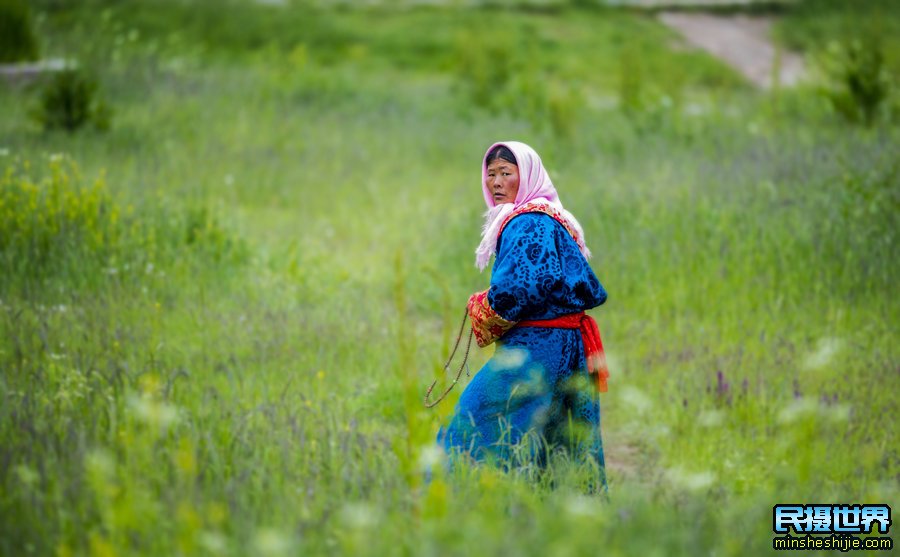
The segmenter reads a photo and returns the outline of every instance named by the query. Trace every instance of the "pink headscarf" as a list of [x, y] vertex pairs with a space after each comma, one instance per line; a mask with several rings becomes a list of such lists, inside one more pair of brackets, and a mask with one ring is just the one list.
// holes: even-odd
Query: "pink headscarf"
[[[496, 246], [501, 224], [514, 210], [528, 203], [549, 205], [558, 209], [577, 234], [576, 242], [581, 252], [586, 258], [591, 256], [585, 244], [583, 230], [574, 216], [563, 208], [555, 188], [537, 153], [529, 146], [520, 142], [508, 141], [495, 143], [486, 151], [482, 165], [482, 184], [487, 210], [480, 244], [476, 250], [476, 266], [483, 271], [496, 251]], [[517, 162], [519, 177], [519, 188], [514, 202], [496, 205], [487, 182], [487, 156], [496, 146], [506, 146], [514, 155]]]

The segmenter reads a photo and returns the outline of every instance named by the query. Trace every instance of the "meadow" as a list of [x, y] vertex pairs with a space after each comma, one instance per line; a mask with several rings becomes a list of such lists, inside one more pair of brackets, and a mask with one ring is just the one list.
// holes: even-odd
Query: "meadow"
[[[341, 6], [167, 0], [85, 1], [41, 0], [31, 3], [43, 55], [76, 59], [95, 78], [112, 115], [108, 130], [46, 131], [31, 118], [40, 95], [37, 86], [0, 89], [0, 555], [729, 555], [771, 553], [773, 504], [781, 503], [900, 503], [900, 448], [896, 416], [900, 399], [900, 301], [897, 297], [900, 133], [896, 87], [870, 126], [848, 122], [821, 92], [821, 79], [793, 89], [755, 90], [733, 70], [684, 44], [648, 13], [577, 2]], [[594, 310], [610, 360], [610, 389], [601, 398], [610, 495], [585, 494], [585, 470], [561, 461], [536, 481], [532, 471], [459, 466], [443, 474], [433, 439], [463, 389], [430, 411], [421, 398], [442, 369], [468, 296], [489, 282], [473, 265], [481, 224], [480, 160], [490, 143], [504, 139], [527, 141], [541, 154], [566, 206], [580, 219], [610, 301]], [[842, 41], [883, 36], [885, 73], [897, 84], [897, 2], [812, 1], [780, 9], [775, 38], [816, 62]], [[473, 373], [492, 352], [473, 349]]]

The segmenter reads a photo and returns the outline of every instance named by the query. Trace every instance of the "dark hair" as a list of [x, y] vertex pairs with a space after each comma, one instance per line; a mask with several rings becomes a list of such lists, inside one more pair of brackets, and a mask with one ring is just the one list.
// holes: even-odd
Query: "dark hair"
[[498, 159], [502, 159], [515, 165], [518, 166], [515, 156], [510, 149], [503, 145], [498, 145], [491, 149], [486, 158], [485, 166]]

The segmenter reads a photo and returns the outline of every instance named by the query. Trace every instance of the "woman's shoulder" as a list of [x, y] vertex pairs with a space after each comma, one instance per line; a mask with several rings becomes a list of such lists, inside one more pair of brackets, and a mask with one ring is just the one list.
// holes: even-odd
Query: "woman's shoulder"
[[554, 217], [542, 212], [523, 212], [512, 217], [501, 230], [497, 243], [498, 253], [504, 244], [512, 249], [516, 246], [531, 246], [545, 244], [564, 244], [570, 240], [574, 243], [566, 229]]
[[529, 239], [540, 240], [544, 238], [551, 239], [553, 231], [551, 220], [548, 216], [542, 213], [528, 212], [513, 215], [501, 228], [498, 239], [498, 251], [501, 243], [505, 239], [509, 240], [527, 238]]
[[531, 211], [514, 214], [501, 230], [501, 236], [505, 233], [512, 235], [524, 235], [532, 237], [538, 237], [545, 236], [549, 237], [560, 233], [569, 234], [565, 227], [555, 218], [550, 214], [540, 211]]
[[561, 226], [552, 216], [544, 212], [538, 211], [529, 211], [515, 214], [506, 222], [504, 230], [509, 230], [524, 231], [522, 230], [533, 231], [537, 228], [552, 230], [554, 229], [553, 224]]

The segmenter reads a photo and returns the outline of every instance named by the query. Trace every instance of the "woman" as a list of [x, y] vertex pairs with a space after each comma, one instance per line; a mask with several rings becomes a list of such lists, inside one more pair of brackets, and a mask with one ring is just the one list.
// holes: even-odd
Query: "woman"
[[497, 341], [496, 352], [464, 390], [449, 425], [438, 433], [438, 440], [449, 453], [466, 453], [476, 460], [495, 459], [508, 463], [521, 460], [509, 448], [528, 438], [526, 458], [545, 465], [548, 448], [567, 448], [579, 462], [592, 459], [598, 467], [600, 483], [605, 489], [604, 459], [600, 431], [600, 411], [597, 390], [605, 391], [607, 372], [596, 324], [582, 312], [606, 302], [607, 294], [587, 262], [588, 252], [579, 222], [564, 209], [538, 154], [530, 146], [517, 142], [495, 143], [486, 153], [482, 167], [484, 197], [488, 208], [480, 246], [476, 251], [476, 264], [482, 271], [495, 254], [489, 289], [475, 294], [469, 299], [468, 310], [477, 343], [482, 347]]

